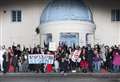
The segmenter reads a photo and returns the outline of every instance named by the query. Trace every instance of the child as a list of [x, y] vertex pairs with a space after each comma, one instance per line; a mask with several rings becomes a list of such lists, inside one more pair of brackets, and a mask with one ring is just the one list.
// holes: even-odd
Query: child
[[57, 59], [55, 59], [54, 64], [55, 72], [59, 72], [59, 63]]

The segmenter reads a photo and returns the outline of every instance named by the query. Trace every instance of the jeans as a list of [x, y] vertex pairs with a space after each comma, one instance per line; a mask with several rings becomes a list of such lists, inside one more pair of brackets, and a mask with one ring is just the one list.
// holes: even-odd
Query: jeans
[[101, 66], [101, 61], [97, 61], [93, 62], [94, 67], [93, 71], [96, 72], [100, 72]]
[[3, 60], [0, 60], [0, 71], [3, 71]]
[[113, 65], [113, 72], [119, 72], [120, 70], [120, 65]]

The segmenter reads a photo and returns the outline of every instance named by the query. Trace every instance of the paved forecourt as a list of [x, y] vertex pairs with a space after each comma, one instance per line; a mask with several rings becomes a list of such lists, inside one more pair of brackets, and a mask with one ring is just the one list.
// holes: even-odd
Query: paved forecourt
[[0, 73], [0, 82], [120, 82], [120, 74], [118, 73], [85, 73], [87, 74], [83, 73], [67, 73], [63, 74], [57, 73], [49, 73], [51, 74], [45, 73], [46, 74], [38, 73], [8, 73], [6, 74]]

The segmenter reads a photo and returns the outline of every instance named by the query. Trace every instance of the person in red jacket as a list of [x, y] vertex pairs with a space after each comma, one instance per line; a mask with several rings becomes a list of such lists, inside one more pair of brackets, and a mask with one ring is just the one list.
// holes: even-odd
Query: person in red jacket
[[80, 67], [82, 71], [82, 72], [86, 73], [88, 70], [89, 64], [86, 58], [83, 56], [81, 59], [80, 63]]
[[[46, 67], [46, 72], [49, 73], [53, 72], [53, 69], [52, 64], [47, 64]], [[53, 55], [53, 53], [48, 51], [47, 54], [52, 55]]]
[[46, 68], [47, 72], [47, 73], [51, 73], [53, 71], [52, 66], [52, 64], [47, 64]]

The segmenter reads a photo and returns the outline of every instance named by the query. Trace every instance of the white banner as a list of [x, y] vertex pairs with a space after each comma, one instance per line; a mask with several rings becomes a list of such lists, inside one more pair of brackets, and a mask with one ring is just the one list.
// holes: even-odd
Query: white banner
[[54, 55], [42, 54], [29, 54], [28, 56], [28, 60], [29, 64], [40, 64], [42, 63], [47, 64], [53, 64], [54, 60]]

